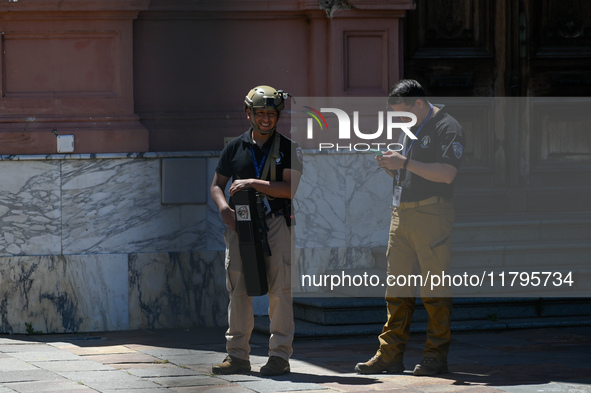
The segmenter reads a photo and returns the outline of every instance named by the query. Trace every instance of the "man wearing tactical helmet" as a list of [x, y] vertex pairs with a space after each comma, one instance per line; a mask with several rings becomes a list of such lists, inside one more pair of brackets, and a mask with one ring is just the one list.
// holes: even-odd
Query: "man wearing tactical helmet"
[[[278, 91], [269, 86], [257, 86], [250, 91], [245, 98], [244, 109], [247, 113], [247, 117], [256, 131], [263, 135], [269, 135], [276, 129], [276, 125], [280, 114], [284, 107], [284, 99], [282, 91]], [[267, 114], [268, 118], [263, 115]]]
[[247, 295], [242, 271], [243, 267], [236, 230], [236, 218], [232, 203], [226, 202], [225, 187], [232, 178], [229, 194], [233, 195], [238, 191], [251, 188], [264, 195], [266, 210], [265, 222], [268, 228], [267, 235], [271, 256], [265, 258], [268, 288], [270, 325], [269, 360], [260, 370], [263, 375], [279, 375], [290, 371], [289, 359], [293, 351], [292, 346], [294, 327], [291, 287], [291, 247], [293, 241], [291, 207], [291, 201], [296, 191], [303, 168], [301, 150], [296, 143], [275, 131], [288, 94], [269, 86], [262, 85], [254, 88], [245, 97], [244, 108], [251, 125], [248, 131], [227, 144], [221, 154], [211, 187], [211, 195], [219, 210], [223, 222], [227, 226], [224, 237], [226, 245], [226, 282], [230, 297], [228, 312], [229, 327], [226, 333], [226, 346], [228, 355], [222, 363], [212, 367], [213, 374], [233, 374], [251, 371], [249, 356], [250, 350], [249, 341], [254, 325], [252, 297]]

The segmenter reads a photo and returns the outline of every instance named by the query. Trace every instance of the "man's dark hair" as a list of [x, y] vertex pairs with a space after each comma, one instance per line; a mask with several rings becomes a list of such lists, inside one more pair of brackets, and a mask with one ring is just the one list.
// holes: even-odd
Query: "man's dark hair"
[[408, 105], [412, 105], [418, 99], [420, 99], [427, 103], [428, 103], [425, 93], [422, 87], [416, 80], [410, 79], [403, 79], [396, 83], [390, 92], [387, 101], [388, 105], [395, 105], [399, 104], [404, 103]]

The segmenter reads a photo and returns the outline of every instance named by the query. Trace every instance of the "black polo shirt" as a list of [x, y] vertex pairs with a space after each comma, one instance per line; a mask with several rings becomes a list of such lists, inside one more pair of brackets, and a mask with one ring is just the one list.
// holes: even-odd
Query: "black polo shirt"
[[[414, 160], [425, 163], [447, 163], [459, 169], [462, 160], [465, 143], [463, 132], [459, 123], [448, 113], [443, 105], [433, 105], [440, 110], [428, 120], [417, 135], [419, 123], [410, 129], [418, 139], [414, 141], [402, 134], [399, 142], [403, 144], [405, 155]], [[402, 193], [401, 202], [419, 201], [435, 196], [440, 196], [450, 200], [453, 194], [454, 182], [450, 184], [432, 182], [409, 171], [398, 170], [398, 174], [401, 178]]]
[[[302, 154], [298, 144], [275, 131], [269, 140], [261, 147], [254, 143], [251, 136], [252, 128], [246, 132], [228, 143], [225, 147], [222, 152], [216, 168], [216, 172], [224, 176], [234, 179], [242, 179], [257, 178], [257, 173], [253, 159], [253, 150], [256, 161], [261, 167], [261, 172], [264, 165], [260, 165], [263, 159], [267, 154], [267, 159], [272, 159], [269, 154], [274, 138], [280, 138], [279, 151], [279, 156], [276, 160], [276, 177], [275, 181], [283, 181], [283, 169], [291, 169], [302, 172], [303, 168], [302, 161]], [[285, 206], [286, 199], [280, 198], [269, 199], [269, 201], [272, 211], [283, 210]], [[265, 180], [270, 180], [270, 169], [269, 174]]]

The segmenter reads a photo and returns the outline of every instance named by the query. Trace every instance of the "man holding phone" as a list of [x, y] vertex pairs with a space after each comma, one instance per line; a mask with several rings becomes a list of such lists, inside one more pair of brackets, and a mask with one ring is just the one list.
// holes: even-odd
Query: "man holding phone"
[[[433, 105], [428, 101], [420, 84], [413, 80], [401, 80], [393, 88], [388, 97], [388, 103], [394, 111], [412, 113], [418, 122], [410, 129], [417, 138], [412, 140], [405, 134], [401, 135], [402, 153], [390, 151], [375, 156], [379, 166], [394, 178], [393, 195], [393, 209], [387, 250], [388, 266], [388, 275], [408, 277], [419, 269], [424, 278], [428, 271], [433, 275], [449, 269], [451, 250], [451, 233], [455, 215], [452, 199], [455, 178], [463, 156], [464, 138], [461, 126], [446, 110], [443, 105]], [[354, 369], [361, 374], [400, 373], [404, 371], [403, 356], [409, 336], [411, 320], [414, 312], [416, 287], [401, 288], [389, 287], [386, 296], [388, 319], [379, 338], [380, 346], [375, 356], [365, 363], [358, 363]], [[427, 339], [423, 353], [423, 359], [413, 370], [413, 375], [435, 375], [448, 372], [447, 356], [451, 339], [450, 324], [452, 303], [449, 288], [439, 288], [436, 292], [421, 288], [421, 298], [428, 314]]]

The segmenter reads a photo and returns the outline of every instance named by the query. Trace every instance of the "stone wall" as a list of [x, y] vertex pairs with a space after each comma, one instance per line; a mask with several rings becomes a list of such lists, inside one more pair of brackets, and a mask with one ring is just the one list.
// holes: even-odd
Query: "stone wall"
[[[218, 159], [218, 152], [194, 153], [154, 153], [129, 155], [27, 156], [5, 156], [0, 162], [1, 205], [0, 218], [3, 230], [0, 239], [0, 325], [2, 333], [24, 333], [28, 323], [36, 330], [48, 333], [225, 325], [228, 298], [225, 286], [223, 226], [208, 191]], [[323, 154], [308, 152], [305, 156], [305, 170], [296, 198], [296, 258], [298, 265], [307, 272], [322, 271], [328, 267], [367, 267], [372, 265], [370, 248], [385, 244], [389, 211], [388, 204], [390, 183], [384, 173], [376, 171], [372, 156], [347, 153]], [[162, 195], [174, 198], [175, 193], [184, 195], [184, 202], [163, 205]], [[180, 172], [184, 177], [181, 185], [171, 191]], [[193, 176], [182, 171], [187, 165], [194, 171]]]
[[[208, 208], [205, 200], [176, 204], [162, 204], [162, 179], [173, 178], [175, 173], [162, 173], [163, 163], [181, 159], [203, 168], [203, 174], [210, 170], [214, 154], [201, 153], [196, 155], [138, 154], [134, 155], [64, 156], [9, 156], [0, 161], [0, 180], [2, 184], [0, 215], [3, 231], [0, 241], [0, 316], [3, 333], [23, 333], [27, 322], [41, 332], [116, 330], [147, 327], [164, 327], [223, 324], [226, 304], [210, 304], [220, 296], [205, 296], [200, 292], [217, 293], [225, 289], [222, 246], [207, 226]], [[192, 181], [198, 182], [200, 191], [210, 179], [196, 176], [185, 178], [189, 188]]]
[[[237, 136], [248, 127], [241, 103], [246, 92], [256, 84], [270, 84], [298, 96], [383, 96], [401, 76], [400, 20], [415, 4], [410, 0], [379, 0], [353, 2], [353, 7], [323, 7], [315, 0], [292, 0], [280, 2], [231, 0], [198, 2], [183, 0], [60, 1], [34, 0], [0, 4], [0, 17], [4, 23], [1, 59], [6, 71], [0, 101], [0, 193], [0, 332], [23, 333], [29, 327], [47, 333], [194, 326], [217, 326], [226, 324], [227, 294], [225, 290], [223, 228], [217, 209], [209, 198], [209, 185], [225, 138]], [[370, 180], [367, 192], [382, 196], [374, 187], [387, 191], [389, 184], [358, 171], [368, 164], [345, 155], [311, 155], [296, 199], [298, 212], [296, 260], [304, 257], [306, 270], [344, 253], [357, 266], [371, 263], [367, 251], [384, 234], [364, 212], [351, 213], [345, 206], [349, 202], [361, 209], [388, 207], [374, 199], [363, 203], [351, 192]], [[58, 149], [55, 136], [73, 135], [73, 154]], [[360, 222], [361, 234], [345, 233], [352, 220]], [[253, 48], [262, 38], [264, 48], [252, 62]], [[345, 171], [351, 171], [361, 183], [356, 185]], [[254, 308], [264, 312], [264, 301], [258, 301]]]

